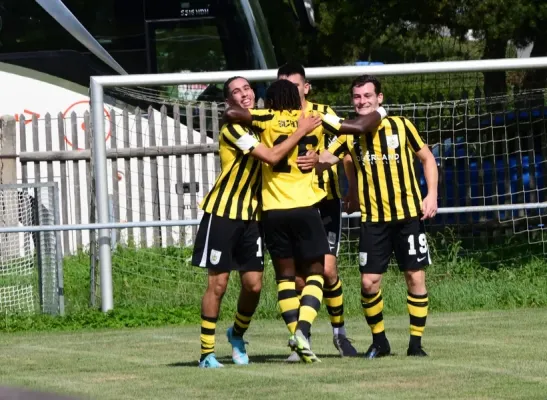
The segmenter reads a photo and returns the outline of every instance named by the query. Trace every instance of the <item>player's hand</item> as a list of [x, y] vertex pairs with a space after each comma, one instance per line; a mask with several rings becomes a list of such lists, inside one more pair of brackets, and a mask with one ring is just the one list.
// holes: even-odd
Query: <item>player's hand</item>
[[316, 152], [312, 150], [308, 150], [306, 154], [303, 156], [299, 156], [296, 161], [299, 169], [304, 171], [311, 170], [315, 167], [319, 160], [319, 156]]
[[355, 189], [351, 189], [347, 192], [349, 193], [344, 197], [343, 202], [343, 207], [344, 211], [348, 214], [351, 214], [359, 210], [360, 208], [359, 200], [357, 192]]
[[304, 135], [305, 135], [311, 132], [322, 124], [322, 120], [321, 116], [316, 113], [313, 113], [307, 116], [306, 117], [305, 112], [302, 112], [300, 117], [298, 121], [298, 126], [299, 130], [303, 131]]
[[423, 220], [435, 217], [438, 208], [436, 196], [428, 195], [423, 199], [422, 204], [422, 210], [421, 210], [423, 215], [421, 219], [422, 220]]

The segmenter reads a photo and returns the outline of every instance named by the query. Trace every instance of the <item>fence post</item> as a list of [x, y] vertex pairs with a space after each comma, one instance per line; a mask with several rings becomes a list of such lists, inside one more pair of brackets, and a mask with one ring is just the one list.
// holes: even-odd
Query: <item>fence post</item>
[[[5, 115], [0, 118], [0, 184], [13, 184], [17, 183], [17, 173], [16, 164], [17, 160], [16, 143], [16, 125], [15, 118], [9, 115]], [[2, 193], [0, 197], [0, 226], [18, 226], [19, 204], [17, 190], [12, 191], [15, 193], [11, 194], [9, 190]], [[19, 234], [4, 233], [0, 235], [0, 265], [4, 266], [12, 260], [20, 257], [20, 251]]]
[[[9, 115], [5, 115], [1, 117], [0, 128], [0, 184], [16, 184], [17, 182], [16, 164], [17, 160], [16, 143], [16, 122], [14, 117]], [[13, 214], [17, 216], [17, 212]]]

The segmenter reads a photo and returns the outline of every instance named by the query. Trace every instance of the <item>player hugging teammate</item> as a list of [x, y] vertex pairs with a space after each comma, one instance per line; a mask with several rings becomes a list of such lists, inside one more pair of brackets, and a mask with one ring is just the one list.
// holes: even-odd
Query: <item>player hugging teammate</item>
[[[266, 109], [254, 110], [254, 93], [245, 78], [235, 77], [226, 82], [225, 91], [228, 107], [220, 137], [220, 153], [222, 172], [201, 205], [205, 212], [198, 231], [193, 258], [193, 265], [209, 268], [208, 286], [202, 300], [201, 355], [199, 366], [205, 368], [221, 368], [214, 351], [216, 321], [231, 269], [240, 271], [242, 286], [234, 324], [226, 331], [235, 364], [249, 363], [243, 337], [259, 301], [263, 269], [262, 232], [275, 269], [279, 309], [290, 333], [289, 344], [293, 352], [287, 361], [319, 362], [311, 347], [311, 326], [324, 299], [333, 330], [333, 344], [342, 356], [356, 356], [357, 352], [345, 335], [342, 283], [338, 274], [336, 260], [339, 248], [342, 211], [336, 164], [343, 157], [350, 184], [347, 203], [350, 208], [359, 203], [362, 215], [360, 246], [360, 268], [362, 275], [362, 301], [364, 313], [373, 333], [373, 343], [364, 356], [373, 358], [389, 354], [390, 348], [383, 327], [380, 281], [393, 251], [407, 280], [411, 333], [408, 355], [425, 355], [420, 342], [427, 313], [424, 268], [430, 261], [421, 219], [429, 218], [436, 213], [436, 165], [433, 173], [431, 161], [436, 162], [409, 120], [395, 117], [387, 117], [381, 105], [382, 97], [378, 80], [354, 83], [352, 92], [357, 115], [355, 119], [339, 119], [328, 106], [307, 102], [309, 87], [303, 67], [296, 64], [286, 64], [278, 70], [279, 80], [271, 84], [266, 93]], [[429, 193], [422, 203], [412, 163], [413, 153], [423, 162]], [[379, 163], [384, 154], [398, 160], [392, 164]]]

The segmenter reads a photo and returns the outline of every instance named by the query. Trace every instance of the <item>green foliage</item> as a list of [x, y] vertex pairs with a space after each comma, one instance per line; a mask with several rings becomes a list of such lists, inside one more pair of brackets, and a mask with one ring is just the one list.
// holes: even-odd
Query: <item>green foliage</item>
[[[206, 272], [190, 265], [191, 249], [177, 247], [142, 249], [131, 247], [119, 247], [113, 252], [114, 310], [106, 314], [89, 307], [89, 254], [82, 252], [66, 258], [64, 262], [66, 317], [58, 317], [43, 315], [4, 315], [0, 323], [0, 331], [41, 331], [156, 326], [199, 323], [201, 297], [206, 285]], [[547, 307], [547, 282], [544, 278], [547, 264], [541, 252], [526, 243], [516, 242], [484, 243], [482, 249], [495, 245], [491, 251], [465, 251], [465, 239], [459, 238], [450, 230], [428, 237], [434, 263], [427, 271], [432, 311], [459, 311], [483, 309], [488, 310], [521, 307]], [[348, 316], [362, 315], [360, 301], [360, 278], [357, 266], [357, 241], [344, 240], [339, 259], [340, 275], [344, 285], [345, 309]], [[406, 288], [403, 278], [394, 264], [383, 278], [386, 315], [406, 313]], [[279, 319], [275, 278], [271, 262], [267, 258], [261, 303], [254, 318], [260, 319]], [[233, 318], [239, 294], [240, 282], [237, 274], [232, 274], [221, 308], [221, 319], [229, 321]], [[324, 307], [320, 317], [326, 318]]]
[[[357, 61], [374, 61], [388, 64], [459, 60], [472, 60], [484, 58], [503, 58], [507, 56], [508, 44], [515, 43], [521, 47], [535, 42], [532, 56], [547, 56], [547, 42], [541, 29], [547, 20], [547, 4], [522, 0], [417, 0], [409, 6], [408, 2], [400, 0], [379, 1], [339, 0], [324, 0], [316, 3], [317, 32], [302, 32], [287, 1], [277, 2], [262, 0], [261, 4], [265, 12], [279, 63], [287, 61], [297, 61], [307, 66], [353, 65]], [[440, 98], [463, 97], [474, 98], [476, 93], [489, 95], [505, 94], [512, 89], [545, 87], [545, 74], [538, 74], [534, 71], [522, 72], [516, 77], [506, 71], [481, 73], [407, 77], [392, 76], [381, 78], [385, 83], [384, 94], [388, 97], [386, 103], [414, 102]], [[348, 81], [338, 80], [327, 82], [314, 82], [313, 98], [317, 101], [329, 104], [349, 104]]]
[[124, 308], [120, 307], [107, 313], [94, 309], [88, 309], [87, 311], [70, 313], [63, 317], [40, 314], [36, 315], [28, 314], [13, 315], [5, 314], [0, 322], [0, 332], [29, 331], [42, 331], [73, 330], [107, 328], [129, 328], [149, 326], [159, 326], [190, 323], [190, 324], [199, 323], [200, 319], [196, 307], [163, 308], [159, 307], [141, 308]]

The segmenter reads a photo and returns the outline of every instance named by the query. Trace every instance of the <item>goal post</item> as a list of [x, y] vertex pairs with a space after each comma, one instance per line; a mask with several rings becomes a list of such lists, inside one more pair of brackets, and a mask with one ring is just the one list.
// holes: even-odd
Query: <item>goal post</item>
[[[231, 77], [238, 75], [254, 82], [276, 80], [277, 70], [269, 70], [229, 71], [143, 75], [106, 76], [93, 76], [90, 81], [92, 125], [94, 135], [93, 146], [93, 161], [95, 172], [96, 199], [98, 222], [102, 226], [111, 222], [109, 211], [110, 207], [108, 190], [107, 153], [106, 144], [104, 140], [105, 124], [103, 115], [105, 92], [106, 88], [124, 87], [175, 85], [206, 83], [222, 83]], [[547, 68], [547, 57], [536, 57], [538, 58], [434, 62], [407, 64], [361, 66], [316, 67], [306, 68], [306, 78], [311, 79], [334, 79], [355, 77], [364, 74], [384, 76], [444, 73], [482, 72], [502, 70], [509, 71]], [[105, 313], [114, 307], [113, 298], [111, 242], [110, 229], [102, 227], [99, 231], [98, 243], [100, 267], [101, 308]], [[546, 203], [492, 205], [490, 209], [497, 211], [530, 208], [542, 208], [547, 207]], [[439, 210], [440, 215], [462, 211], [470, 211], [469, 207], [457, 207], [453, 209], [447, 208]]]

